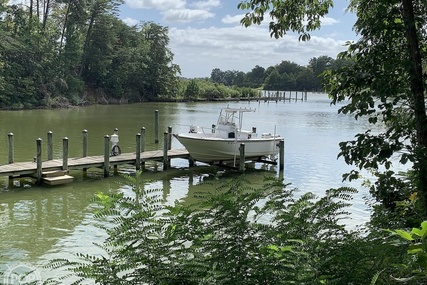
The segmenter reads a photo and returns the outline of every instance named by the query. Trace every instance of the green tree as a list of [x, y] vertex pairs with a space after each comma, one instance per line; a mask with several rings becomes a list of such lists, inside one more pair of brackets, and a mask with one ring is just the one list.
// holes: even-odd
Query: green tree
[[273, 68], [269, 70], [271, 71], [270, 72], [265, 81], [264, 85], [264, 89], [267, 90], [281, 90], [282, 88], [281, 76], [277, 70], [278, 69]]
[[309, 68], [305, 68], [299, 72], [296, 76], [296, 90], [301, 90], [301, 91], [305, 90], [310, 91], [318, 90], [321, 86], [316, 84], [316, 77], [312, 70]]
[[145, 90], [147, 94], [145, 94], [148, 99], [157, 97], [160, 95], [166, 95], [170, 92], [172, 92], [174, 87], [177, 83], [177, 76], [180, 72], [179, 66], [172, 64], [173, 58], [173, 53], [166, 47], [169, 43], [168, 31], [168, 27], [163, 27], [151, 22], [147, 22], [142, 24], [141, 32], [144, 36], [148, 44], [148, 56], [146, 64], [147, 66], [145, 77], [146, 75], [146, 86]]
[[219, 83], [223, 83], [224, 79], [224, 73], [221, 69], [217, 68], [214, 68], [211, 73], [210, 79], [214, 82]]
[[246, 74], [246, 78], [250, 85], [249, 87], [251, 87], [255, 88], [260, 86], [263, 84], [265, 77], [265, 69], [262, 67], [258, 65], [256, 65], [251, 71]]
[[196, 99], [199, 95], [199, 87], [196, 81], [193, 79], [194, 80], [190, 80], [186, 87], [184, 95], [184, 97], [187, 101], [188, 100]]
[[[339, 221], [347, 215], [346, 207], [355, 189], [344, 188], [328, 190], [323, 197], [317, 197], [311, 193], [296, 196], [293, 189], [289, 189], [279, 180], [268, 177], [262, 187], [252, 187], [243, 177], [227, 181], [211, 192], [199, 195], [197, 204], [186, 206], [178, 203], [173, 206], [164, 206], [161, 190], [144, 190], [144, 181], [137, 177], [128, 176], [134, 193], [129, 196], [118, 194], [109, 195], [98, 193], [95, 200], [100, 204], [96, 217], [103, 220], [108, 237], [102, 247], [105, 252], [102, 256], [79, 254], [80, 261], [52, 260], [51, 268], [68, 267], [80, 278], [75, 284], [79, 284], [90, 278], [101, 284], [294, 284], [364, 284], [373, 277], [372, 264], [360, 258], [356, 250], [363, 246], [363, 240], [352, 236]], [[354, 265], [354, 258], [358, 258], [360, 264]]]
[[[359, 168], [371, 169], [378, 178], [372, 186], [371, 193], [387, 210], [396, 213], [396, 202], [404, 200], [413, 192], [419, 193], [418, 211], [424, 219], [427, 215], [427, 119], [425, 103], [425, 83], [422, 64], [426, 42], [424, 29], [427, 18], [425, 3], [421, 1], [405, 0], [384, 1], [352, 0], [349, 8], [357, 13], [358, 19], [354, 27], [361, 37], [356, 43], [349, 43], [348, 50], [339, 56], [354, 63], [351, 67], [344, 67], [330, 73], [327, 90], [333, 97], [333, 103], [348, 102], [339, 112], [352, 113], [355, 117], [366, 116], [371, 124], [383, 121], [387, 128], [385, 132], [376, 135], [369, 131], [363, 134], [358, 134], [355, 140], [342, 143], [340, 155], [350, 164], [354, 164]], [[273, 20], [270, 24], [271, 34], [277, 38], [283, 36], [286, 31], [293, 31], [299, 33], [302, 40], [309, 39], [308, 33], [320, 27], [320, 18], [326, 15], [333, 4], [333, 1], [302, 2], [293, 0], [248, 0], [240, 3], [239, 8], [250, 10], [241, 21], [243, 25], [259, 24], [264, 18], [264, 13], [269, 13]], [[410, 181], [404, 180], [391, 170], [393, 155], [397, 155], [401, 164], [411, 161], [414, 179]], [[354, 170], [345, 177], [352, 179], [358, 177], [358, 171]], [[380, 171], [380, 166], [385, 167], [385, 171]]]
[[243, 87], [245, 86], [244, 84], [246, 80], [246, 74], [242, 71], [237, 71], [235, 75], [234, 84], [239, 87]]

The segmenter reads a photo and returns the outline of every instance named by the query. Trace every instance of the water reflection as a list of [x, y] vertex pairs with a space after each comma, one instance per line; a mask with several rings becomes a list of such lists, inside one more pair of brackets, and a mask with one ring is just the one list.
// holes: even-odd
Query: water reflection
[[[104, 180], [102, 170], [90, 169], [85, 179], [79, 171], [70, 173], [76, 178], [74, 183], [58, 187], [35, 186], [23, 179], [18, 186], [10, 186], [7, 180], [0, 177], [0, 272], [7, 265], [25, 262], [39, 267], [54, 257], [72, 257], [76, 252], [97, 253], [99, 249], [92, 244], [101, 241], [106, 235], [95, 226], [100, 222], [93, 219], [93, 205], [88, 201], [97, 191], [131, 193], [123, 177], [117, 176]], [[15, 133], [15, 157], [17, 161], [25, 161], [34, 158], [36, 137], [46, 140], [47, 131], [53, 131], [55, 156], [61, 157], [62, 137], [69, 137], [70, 156], [80, 156], [82, 152], [82, 129], [88, 129], [89, 155], [103, 154], [103, 138], [105, 134], [111, 134], [114, 128], [119, 128], [120, 144], [123, 152], [133, 152], [135, 148], [135, 136], [142, 127], [146, 127], [146, 150], [162, 149], [162, 139], [159, 144], [154, 144], [154, 110], [160, 110], [160, 133], [172, 126], [175, 132], [188, 131], [188, 126], [195, 123], [208, 126], [216, 122], [220, 110], [226, 103], [147, 103], [134, 105], [100, 106], [61, 110], [0, 111], [0, 163], [7, 163], [7, 132]], [[337, 160], [339, 142], [353, 139], [355, 134], [367, 128], [366, 122], [337, 113], [337, 107], [331, 106], [325, 95], [309, 94], [309, 101], [268, 103], [254, 102], [232, 102], [229, 107], [249, 107], [257, 109], [255, 115], [245, 117], [244, 128], [255, 126], [259, 132], [275, 132], [285, 138], [285, 162], [284, 179], [302, 192], [310, 191], [320, 196], [328, 188], [351, 185], [362, 191], [355, 197], [352, 210], [355, 215], [355, 224], [368, 219], [362, 197], [366, 191], [355, 184], [343, 184], [340, 176], [350, 168], [341, 160]], [[148, 172], [143, 174], [146, 189], [162, 189], [166, 204], [178, 200], [193, 204], [198, 192], [209, 191], [216, 185], [231, 177], [237, 177], [239, 173], [205, 165], [189, 168], [186, 160], [172, 160], [172, 169], [163, 172], [161, 163], [147, 162]], [[276, 167], [256, 163], [254, 171], [247, 171], [247, 177], [254, 186], [261, 186], [265, 175], [279, 175]], [[118, 169], [123, 173], [131, 173], [135, 170], [131, 167]], [[182, 148], [178, 141], [173, 140], [172, 148]], [[46, 156], [45, 142], [42, 154]]]
[[[17, 187], [7, 192], [1, 194], [0, 211], [0, 253], [1, 261], [0, 272], [5, 270], [4, 264], [10, 265], [19, 262], [41, 267], [54, 258], [74, 258], [74, 254], [83, 252], [94, 254], [101, 249], [94, 247], [93, 243], [101, 243], [106, 234], [95, 226], [102, 221], [93, 219], [94, 205], [88, 201], [99, 191], [110, 193], [116, 192], [122, 192], [126, 195], [133, 195], [125, 177], [118, 175], [103, 180], [101, 171], [93, 171], [88, 173], [88, 178], [83, 178], [77, 171], [72, 174], [78, 178], [75, 183], [57, 187], [40, 187], [34, 186], [30, 189], [22, 187]], [[141, 177], [144, 181], [144, 189], [162, 189], [165, 203], [172, 204], [178, 201], [188, 204], [192, 204], [197, 201], [197, 193], [210, 191], [228, 179], [238, 176], [239, 172], [226, 170], [215, 166], [201, 165], [193, 167], [179, 167], [164, 171], [155, 171], [156, 165], [148, 165], [149, 170], [142, 173]], [[252, 187], [260, 182], [265, 175], [275, 175], [275, 171], [270, 167], [260, 167], [260, 169], [248, 169], [249, 178], [253, 183]], [[133, 173], [132, 169], [123, 168], [118, 171], [124, 174]], [[81, 187], [93, 183], [98, 187]]]

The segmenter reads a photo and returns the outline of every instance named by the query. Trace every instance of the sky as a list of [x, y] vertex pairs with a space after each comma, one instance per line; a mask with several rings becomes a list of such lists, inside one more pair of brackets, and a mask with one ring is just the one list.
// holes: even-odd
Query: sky
[[268, 28], [268, 21], [260, 25], [255, 25], [245, 28], [240, 24], [240, 20], [247, 11], [240, 10], [236, 7], [241, 0], [125, 0], [125, 4], [120, 7], [119, 17], [130, 26], [140, 23], [141, 21], [152, 22], [168, 28], [170, 42], [168, 47], [174, 55], [173, 63], [180, 66], [183, 77], [192, 78], [209, 77], [213, 69], [218, 68], [223, 71], [231, 70], [249, 72], [257, 65], [267, 68], [279, 64], [283, 61], [291, 61], [303, 66], [307, 66], [311, 58], [325, 55], [335, 58], [338, 53], [346, 49], [345, 45], [346, 41], [353, 41], [358, 38], [352, 28], [356, 19], [355, 15], [345, 11], [349, 2], [345, 0], [334, 1], [335, 6], [322, 21], [322, 27], [319, 31], [311, 32], [311, 41], [305, 42], [298, 41], [298, 35], [290, 33], [279, 39], [271, 38]]

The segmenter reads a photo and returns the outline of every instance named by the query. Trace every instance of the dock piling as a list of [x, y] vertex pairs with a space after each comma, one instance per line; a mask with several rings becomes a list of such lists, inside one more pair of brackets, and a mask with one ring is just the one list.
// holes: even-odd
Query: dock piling
[[164, 138], [163, 155], [163, 168], [164, 170], [168, 169], [169, 165], [168, 152], [169, 147], [168, 144], [168, 133], [166, 132], [164, 132]]
[[48, 160], [52, 160], [53, 158], [53, 135], [52, 131], [49, 131], [47, 134], [47, 148], [48, 156]]
[[168, 129], [168, 150], [171, 150], [172, 140], [172, 126], [169, 126]]
[[68, 137], [64, 137], [63, 140], [63, 163], [62, 170], [68, 170]]
[[140, 170], [141, 166], [141, 135], [142, 134], [138, 133], [136, 135], [136, 157], [135, 166], [137, 171]]
[[[141, 141], [140, 145], [141, 147], [140, 151], [142, 154], [145, 150], [145, 127], [142, 127], [141, 130]], [[144, 169], [145, 166], [145, 162], [143, 158], [141, 161], [141, 165]]]
[[284, 170], [284, 139], [281, 139], [279, 142], [279, 168], [280, 170]]
[[[87, 157], [88, 149], [88, 132], [85, 128], [82, 132], [82, 147], [83, 145], [82, 155], [83, 157]], [[87, 175], [87, 168], [83, 168], [83, 177], [86, 177]]]
[[241, 143], [239, 149], [240, 153], [239, 166], [239, 170], [242, 174], [245, 170], [245, 144], [243, 143]]
[[9, 164], [14, 162], [14, 135], [13, 133], [9, 133], [8, 136], [8, 140], [9, 156]]
[[104, 177], [109, 177], [109, 170], [110, 166], [109, 157], [110, 151], [109, 147], [110, 143], [110, 137], [109, 135], [105, 135], [104, 138], [104, 163], [103, 167], [104, 171]]
[[37, 166], [36, 175], [36, 182], [37, 184], [41, 184], [42, 180], [42, 139], [40, 138], [39, 137], [36, 141], [36, 152], [37, 150], [36, 159]]
[[159, 143], [159, 111], [157, 110], [155, 110], [155, 123], [154, 121], [155, 125], [155, 143]]

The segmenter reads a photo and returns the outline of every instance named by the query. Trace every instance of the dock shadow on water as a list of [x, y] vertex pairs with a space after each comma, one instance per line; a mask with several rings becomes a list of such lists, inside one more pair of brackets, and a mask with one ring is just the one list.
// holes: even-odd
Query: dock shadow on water
[[[94, 218], [95, 206], [90, 201], [98, 192], [113, 193], [123, 193], [127, 195], [133, 195], [131, 186], [124, 175], [135, 175], [135, 169], [131, 166], [127, 167], [123, 166], [118, 168], [118, 172], [105, 180], [102, 170], [98, 169], [89, 170], [84, 178], [82, 171], [73, 171], [69, 173], [75, 177], [74, 183], [56, 186], [37, 186], [32, 179], [26, 178], [15, 180], [10, 186], [6, 178], [1, 179], [0, 206], [0, 237], [2, 241], [0, 245], [0, 273], [5, 272], [13, 266], [24, 264], [29, 267], [36, 268], [44, 280], [52, 276], [53, 272], [42, 268], [51, 260], [57, 258], [74, 258], [76, 253], [83, 253], [96, 254], [102, 252], [93, 243], [102, 243], [106, 236], [104, 232], [98, 228], [100, 221]], [[199, 164], [193, 167], [189, 167], [178, 161], [175, 166], [167, 170], [162, 170], [161, 163], [152, 162], [146, 165], [146, 170], [142, 172], [141, 177], [145, 189], [163, 189], [164, 203], [171, 204], [178, 200], [186, 204], [192, 204], [196, 202], [198, 193], [211, 191], [229, 179], [236, 178], [241, 175], [238, 171], [222, 167]], [[275, 166], [259, 164], [249, 167], [244, 175], [253, 185], [261, 185], [265, 176], [277, 176]]]

